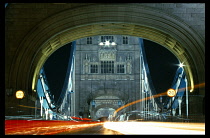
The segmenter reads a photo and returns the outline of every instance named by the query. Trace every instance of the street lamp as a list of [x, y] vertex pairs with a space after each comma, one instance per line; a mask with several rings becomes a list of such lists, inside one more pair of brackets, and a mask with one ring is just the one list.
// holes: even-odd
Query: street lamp
[[71, 98], [72, 100], [71, 94], [75, 92], [72, 90], [70, 91], [69, 92], [69, 107], [68, 108], [69, 116], [71, 116]]
[[110, 42], [109, 41], [105, 41], [105, 45], [108, 46], [110, 45]]
[[111, 45], [116, 45], [116, 43], [114, 42], [112, 42]]
[[102, 46], [108, 46], [108, 48], [111, 44], [113, 46], [117, 45], [116, 42], [111, 42], [107, 40], [104, 42], [100, 42], [99, 45]]
[[[23, 99], [25, 94], [24, 95], [24, 91], [20, 90], [16, 91], [16, 95], [15, 93], [17, 99], [19, 99], [18, 102], [19, 105], [17, 106], [21, 105], [20, 104], [20, 100]], [[19, 112], [20, 108], [18, 107], [18, 115], [20, 111]]]
[[19, 99], [23, 99], [25, 94], [24, 93], [22, 90], [18, 90], [17, 92], [16, 90], [16, 98]]
[[181, 67], [186, 66], [182, 63], [179, 63], [179, 67]]
[[100, 42], [99, 45], [104, 45], [103, 42]]

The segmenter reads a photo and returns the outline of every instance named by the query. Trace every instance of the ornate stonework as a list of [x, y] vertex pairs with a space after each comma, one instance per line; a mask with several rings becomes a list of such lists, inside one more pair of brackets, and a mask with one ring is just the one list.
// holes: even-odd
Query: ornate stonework
[[[79, 50], [77, 51], [76, 58], [80, 59], [81, 62], [76, 62], [76, 67], [82, 67], [80, 68], [76, 68], [76, 91], [79, 91], [78, 97], [79, 97], [77, 110], [85, 114], [89, 112], [93, 116], [95, 117], [106, 116], [112, 111], [111, 108], [116, 109], [122, 106], [132, 98], [136, 101], [139, 97], [139, 90], [140, 86], [139, 78], [140, 58], [139, 53], [135, 52], [135, 50], [140, 50], [138, 43], [138, 38], [133, 37], [131, 40], [129, 37], [129, 45], [122, 45], [122, 36], [118, 35], [114, 35], [114, 39], [115, 45], [108, 44], [108, 42], [103, 42], [103, 44], [99, 45], [101, 36], [95, 36], [91, 39], [93, 40], [92, 45], [84, 45], [86, 39], [77, 42], [77, 46]], [[113, 96], [117, 96], [118, 98], [113, 99]], [[128, 50], [128, 47], [132, 47], [132, 48]], [[89, 96], [94, 94], [96, 96]], [[97, 96], [103, 96], [100, 98]], [[134, 105], [138, 107], [140, 105]], [[89, 109], [86, 108], [88, 105]], [[88, 100], [83, 100], [88, 98]]]
[[104, 50], [99, 50], [99, 57], [100, 61], [106, 60], [104, 61], [111, 61], [109, 60], [114, 61], [116, 61], [116, 50], [108, 50], [102, 49]]

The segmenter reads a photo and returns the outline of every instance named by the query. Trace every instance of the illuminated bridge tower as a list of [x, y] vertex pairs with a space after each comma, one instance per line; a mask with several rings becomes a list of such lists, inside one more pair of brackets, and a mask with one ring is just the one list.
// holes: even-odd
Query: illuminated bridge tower
[[[78, 116], [86, 117], [90, 117], [93, 119], [97, 119], [103, 117], [107, 117], [111, 114], [118, 108], [130, 102], [137, 100], [141, 97], [141, 92], [140, 88], [141, 86], [140, 75], [142, 71], [142, 66], [140, 66], [141, 61], [140, 54], [140, 47], [139, 38], [135, 37], [119, 35], [103, 35], [99, 36], [96, 36], [80, 39], [76, 41], [75, 74], [75, 95], [77, 100], [75, 100], [75, 109]], [[136, 110], [140, 110], [140, 104], [135, 104], [127, 108], [122, 112]]]
[[[43, 81], [47, 79], [44, 73], [44, 69], [41, 70], [37, 88], [38, 93], [41, 105], [46, 111], [45, 116], [48, 116], [48, 111], [58, 119], [66, 119], [70, 116], [72, 116], [95, 119], [111, 117], [110, 116], [115, 114], [118, 110], [128, 103], [132, 103], [137, 100], [146, 98], [156, 94], [153, 85], [152, 85], [143, 44], [143, 39], [136, 37], [117, 35], [105, 35], [101, 36], [96, 36], [84, 38], [73, 42], [70, 44], [71, 48], [67, 72], [60, 96], [57, 102], [55, 103], [54, 99], [51, 95], [47, 82]], [[153, 112], [158, 112], [158, 108], [157, 104], [158, 98], [153, 98], [134, 104], [122, 109], [118, 113], [118, 117], [123, 114], [127, 114], [128, 115], [134, 113], [142, 114], [142, 117], [147, 118], [149, 117], [147, 115]]]

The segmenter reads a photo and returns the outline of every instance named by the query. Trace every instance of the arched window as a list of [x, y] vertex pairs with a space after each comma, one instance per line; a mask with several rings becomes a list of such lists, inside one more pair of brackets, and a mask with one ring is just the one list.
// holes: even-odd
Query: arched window
[[128, 37], [127, 36], [123, 36], [123, 44], [128, 44]]

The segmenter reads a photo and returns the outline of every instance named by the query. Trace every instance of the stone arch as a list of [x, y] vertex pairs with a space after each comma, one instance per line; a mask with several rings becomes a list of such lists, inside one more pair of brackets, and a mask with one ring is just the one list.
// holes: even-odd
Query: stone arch
[[95, 99], [101, 96], [113, 96], [117, 97], [122, 100], [124, 101], [129, 99], [127, 98], [129, 98], [127, 94], [125, 93], [122, 94], [119, 90], [115, 89], [109, 89], [110, 92], [109, 93], [105, 93], [104, 89], [99, 89], [93, 92], [94, 93], [89, 94], [88, 99], [89, 97], [89, 101], [93, 99]]
[[93, 111], [92, 109], [93, 117], [99, 109], [104, 108], [113, 108], [114, 110], [118, 109], [118, 107], [111, 104], [104, 104], [97, 106]]
[[[95, 93], [95, 95], [92, 95], [91, 99], [88, 101], [94, 100], [98, 100], [102, 98], [103, 100], [104, 96], [109, 97], [108, 99], [111, 99], [109, 98], [111, 97], [115, 99], [118, 99], [123, 101], [125, 100], [125, 96], [124, 95], [120, 95], [116, 93], [108, 94], [102, 93], [104, 94]], [[105, 103], [107, 104], [103, 104], [97, 105], [94, 109], [93, 107], [91, 112], [92, 116], [95, 116], [97, 111], [102, 108], [113, 108], [115, 110], [119, 108], [120, 107], [115, 104], [109, 103]]]
[[[21, 89], [31, 91], [35, 90], [39, 71], [49, 56], [60, 47], [70, 42], [80, 38], [97, 35], [114, 34], [136, 36], [156, 42], [170, 50], [182, 62], [186, 64], [185, 68], [191, 91], [194, 89], [194, 83], [197, 84], [204, 82], [205, 74], [204, 42], [204, 39], [185, 23], [177, 17], [154, 8], [152, 8], [138, 4], [97, 4], [95, 5], [91, 5], [83, 6], [63, 11], [46, 19], [33, 28], [28, 35], [24, 38], [17, 51], [13, 62], [16, 63], [11, 66], [8, 84], [8, 87], [16, 87], [17, 89]], [[14, 66], [18, 64], [20, 66]], [[11, 80], [17, 80], [15, 81], [10, 81]], [[24, 64], [29, 63], [31, 64]]]
[[115, 109], [115, 110], [119, 108], [118, 107], [111, 104], [103, 104], [98, 106], [92, 111], [96, 112], [98, 109], [108, 107]]

